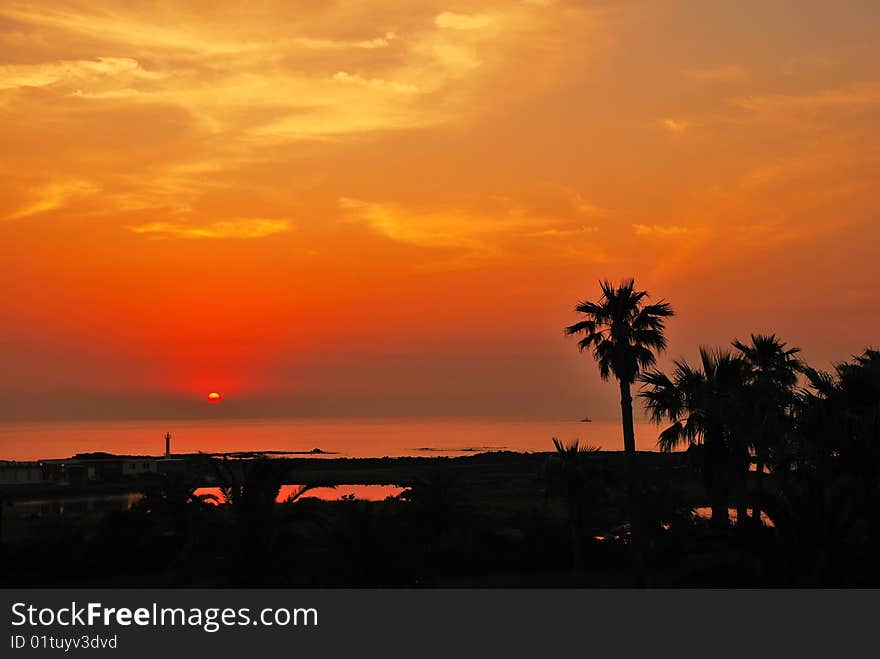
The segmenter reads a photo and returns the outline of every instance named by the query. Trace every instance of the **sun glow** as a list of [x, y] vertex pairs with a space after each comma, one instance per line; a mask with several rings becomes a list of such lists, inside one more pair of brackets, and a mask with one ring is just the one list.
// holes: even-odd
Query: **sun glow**
[[[592, 414], [614, 416], [620, 400], [559, 336], [577, 299], [593, 295], [596, 280], [635, 277], [639, 286], [673, 302], [682, 320], [670, 326], [670, 360], [699, 343], [726, 345], [734, 337], [772, 329], [825, 366], [878, 340], [880, 281], [875, 275], [880, 211], [880, 42], [868, 27], [880, 21], [880, 1], [839, 12], [831, 3], [803, 2], [818, 32], [773, 3], [670, 3], [564, 0], [420, 2], [283, 2], [238, 3], [219, 13], [213, 3], [173, 0], [158, 3], [70, 0], [0, 0], [0, 364], [0, 419], [337, 416], [520, 416], [565, 419], [589, 400]], [[834, 300], [835, 314], [815, 314], [818, 298]], [[709, 41], [693, 25], [713, 26]]]
[[221, 395], [217, 392], [210, 392], [207, 397], [209, 402], [214, 403], [218, 403], [221, 399]]

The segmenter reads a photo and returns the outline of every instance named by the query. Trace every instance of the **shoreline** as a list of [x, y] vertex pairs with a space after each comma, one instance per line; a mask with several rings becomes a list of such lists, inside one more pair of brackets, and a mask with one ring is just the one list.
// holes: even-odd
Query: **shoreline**
[[[283, 452], [283, 456], [270, 458], [286, 463], [289, 484], [352, 485], [406, 485], [441, 471], [452, 471], [464, 481], [503, 481], [508, 478], [524, 478], [539, 481], [546, 463], [556, 454], [552, 451], [538, 452], [491, 451], [458, 456], [346, 457], [328, 453], [296, 452]], [[220, 454], [173, 454], [167, 457], [140, 455], [78, 454], [67, 459], [3, 464], [63, 466], [69, 473], [72, 466], [86, 470], [80, 479], [10, 483], [0, 483], [0, 500], [9, 502], [32, 497], [61, 498], [74, 496], [133, 493], [161, 485], [168, 478], [179, 477], [201, 488], [216, 485], [207, 466], [209, 459], [219, 457], [240, 460], [267, 454], [252, 452], [235, 452]], [[680, 452], [668, 453], [639, 451], [640, 463], [646, 470], [676, 471], [685, 464], [685, 454]], [[589, 460], [603, 463], [610, 471], [622, 473], [624, 466], [624, 451], [600, 451], [587, 455]], [[120, 468], [115, 476], [95, 474], [91, 480], [87, 480], [89, 465], [112, 466]], [[157, 469], [130, 475], [122, 475], [126, 464], [148, 465]]]

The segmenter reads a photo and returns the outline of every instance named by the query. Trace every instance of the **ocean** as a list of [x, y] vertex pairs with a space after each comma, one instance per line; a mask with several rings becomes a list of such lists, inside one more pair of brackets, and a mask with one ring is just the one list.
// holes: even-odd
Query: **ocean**
[[[453, 456], [485, 451], [506, 450], [525, 452], [553, 451], [552, 437], [557, 437], [567, 443], [577, 439], [583, 444], [610, 450], [622, 450], [622, 432], [619, 422], [601, 421], [586, 423], [573, 420], [451, 419], [310, 419], [232, 420], [228, 419], [113, 421], [76, 421], [0, 423], [0, 460], [31, 460], [69, 457], [76, 453], [104, 451], [117, 454], [162, 455], [166, 431], [172, 433], [172, 453], [259, 451], [310, 451], [316, 449], [342, 457]], [[658, 431], [653, 424], [636, 423], [637, 447], [641, 450], [655, 450]]]

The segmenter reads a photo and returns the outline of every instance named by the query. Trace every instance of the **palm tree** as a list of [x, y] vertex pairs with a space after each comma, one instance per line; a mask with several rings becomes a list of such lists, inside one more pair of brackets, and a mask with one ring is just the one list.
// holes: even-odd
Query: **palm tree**
[[[233, 521], [233, 550], [234, 562], [230, 574], [237, 584], [256, 584], [270, 578], [277, 566], [272, 564], [280, 528], [279, 513], [284, 512], [286, 507], [278, 504], [278, 498], [282, 487], [291, 477], [291, 466], [289, 460], [269, 458], [260, 455], [256, 457], [216, 460], [212, 462], [216, 481], [221, 490], [223, 502], [227, 505]], [[291, 504], [318, 484], [299, 486], [284, 503]]]
[[450, 469], [438, 469], [426, 477], [419, 476], [410, 481], [407, 488], [398, 495], [398, 499], [410, 502], [421, 520], [427, 523], [436, 531], [446, 532], [452, 527], [454, 522], [464, 511], [464, 494], [459, 473]]
[[876, 512], [880, 506], [880, 351], [868, 349], [850, 361], [836, 364], [831, 374], [804, 367], [808, 387], [799, 393], [792, 409], [792, 428], [784, 448], [787, 454], [775, 460], [780, 466], [772, 472], [774, 484], [765, 500], [765, 507], [787, 554], [789, 564], [799, 585], [840, 585], [844, 578], [855, 579], [854, 583], [864, 583], [864, 575], [876, 565], [875, 555], [880, 536], [880, 523]]
[[711, 351], [706, 348], [700, 348], [701, 366], [696, 368], [684, 361], [676, 361], [671, 378], [658, 370], [644, 374], [640, 378], [647, 388], [640, 394], [655, 423], [660, 423], [667, 418], [672, 424], [661, 432], [657, 441], [662, 451], [671, 451], [685, 443], [697, 447], [702, 457], [704, 484], [711, 504], [713, 526], [726, 528], [728, 520], [728, 499], [732, 485], [745, 478], [748, 470], [748, 448], [742, 437], [744, 391], [746, 387], [746, 363], [742, 358], [727, 351]]
[[753, 334], [749, 345], [737, 340], [732, 344], [747, 362], [749, 374], [751, 413], [751, 442], [755, 455], [756, 468], [755, 477], [755, 494], [752, 507], [752, 521], [760, 524], [765, 467], [769, 464], [772, 452], [779, 456], [785, 434], [789, 431], [792, 417], [791, 413], [797, 397], [796, 390], [799, 375], [805, 372], [805, 365], [797, 356], [800, 351], [797, 347], [788, 348], [786, 343], [773, 334], [769, 335]]
[[652, 367], [656, 361], [656, 354], [666, 349], [665, 319], [674, 315], [671, 305], [663, 300], [653, 304], [646, 304], [650, 294], [642, 290], [636, 290], [634, 279], [623, 280], [616, 288], [607, 280], [600, 282], [602, 296], [598, 302], [582, 301], [576, 307], [576, 311], [584, 315], [585, 319], [565, 328], [566, 335], [581, 335], [578, 346], [581, 351], [591, 350], [603, 380], [608, 380], [612, 375], [619, 381], [624, 444], [630, 492], [635, 488], [635, 444], [631, 388], [642, 370]]
[[585, 504], [587, 479], [581, 458], [584, 453], [598, 452], [600, 448], [591, 446], [581, 446], [578, 440], [566, 445], [554, 436], [552, 440], [561, 466], [561, 475], [564, 482], [572, 553], [572, 569], [575, 574], [583, 573], [583, 552], [582, 539], [584, 530]]

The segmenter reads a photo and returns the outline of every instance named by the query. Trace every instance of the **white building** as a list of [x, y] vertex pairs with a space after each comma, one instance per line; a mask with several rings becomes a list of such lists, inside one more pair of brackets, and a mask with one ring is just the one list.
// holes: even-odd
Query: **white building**
[[43, 467], [39, 462], [0, 462], [0, 485], [19, 484], [30, 484], [43, 483], [47, 482]]

